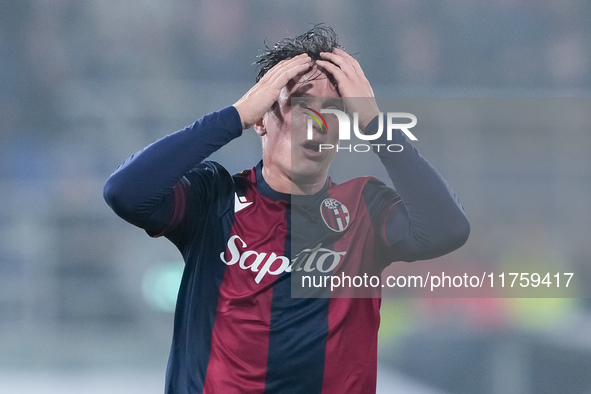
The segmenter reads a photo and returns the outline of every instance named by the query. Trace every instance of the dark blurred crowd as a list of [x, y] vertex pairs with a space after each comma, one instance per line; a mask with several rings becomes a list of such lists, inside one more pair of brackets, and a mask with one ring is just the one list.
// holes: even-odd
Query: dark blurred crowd
[[211, 1], [145, 1], [5, 0], [0, 2], [0, 126], [2, 135], [45, 124], [44, 131], [59, 131], [60, 113], [54, 106], [53, 96], [66, 79], [98, 79], [109, 84], [123, 78], [201, 78], [240, 80], [253, 80], [254, 71], [250, 66], [264, 41], [271, 46], [279, 38], [304, 31], [309, 23], [326, 22], [335, 27], [347, 49], [363, 61], [366, 73], [377, 83], [388, 83], [396, 86], [441, 87], [465, 87], [588, 90], [591, 84], [589, 73], [591, 58], [588, 46], [591, 36], [591, 3], [584, 0], [555, 1], [499, 0], [493, 1], [461, 0], [450, 2], [419, 2], [400, 0], [330, 2], [294, 1], [279, 2], [227, 0]]

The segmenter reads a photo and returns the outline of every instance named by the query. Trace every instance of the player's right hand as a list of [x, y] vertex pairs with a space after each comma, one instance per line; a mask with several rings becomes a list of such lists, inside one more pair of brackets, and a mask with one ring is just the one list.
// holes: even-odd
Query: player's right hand
[[312, 60], [308, 55], [304, 53], [293, 58], [281, 61], [273, 67], [239, 100], [234, 105], [238, 112], [241, 120], [243, 129], [247, 129], [253, 126], [272, 106], [276, 102], [283, 87], [293, 78], [298, 75], [306, 72], [312, 64]]

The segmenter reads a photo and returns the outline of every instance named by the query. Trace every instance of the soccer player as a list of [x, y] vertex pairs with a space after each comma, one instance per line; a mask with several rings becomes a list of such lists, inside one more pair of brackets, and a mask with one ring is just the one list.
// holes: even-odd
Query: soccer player
[[[359, 112], [359, 127], [367, 133], [375, 133], [379, 123], [379, 112], [371, 87], [357, 61], [339, 47], [337, 35], [328, 27], [316, 26], [303, 35], [279, 42], [259, 59], [260, 72], [255, 86], [233, 105], [202, 117], [191, 126], [158, 140], [129, 158], [111, 176], [104, 187], [105, 200], [120, 217], [146, 230], [150, 236], [167, 236], [178, 248], [186, 261], [174, 317], [174, 331], [166, 378], [166, 393], [307, 393], [375, 393], [380, 298], [291, 298], [291, 276], [294, 271], [329, 265], [331, 274], [362, 261], [377, 274], [391, 262], [434, 258], [460, 247], [468, 237], [469, 225], [462, 208], [444, 180], [397, 129], [391, 142], [402, 145], [402, 152], [377, 151], [396, 189], [368, 176], [336, 184], [327, 176], [334, 150], [319, 150], [320, 144], [337, 142], [334, 116], [326, 116], [329, 132], [315, 127], [313, 138], [308, 141], [303, 123], [295, 121], [302, 108], [292, 97], [307, 97], [305, 104], [320, 108], [344, 102], [349, 112]], [[262, 139], [263, 158], [255, 167], [232, 176], [219, 164], [205, 159], [252, 126]], [[293, 233], [294, 221], [304, 232]]]

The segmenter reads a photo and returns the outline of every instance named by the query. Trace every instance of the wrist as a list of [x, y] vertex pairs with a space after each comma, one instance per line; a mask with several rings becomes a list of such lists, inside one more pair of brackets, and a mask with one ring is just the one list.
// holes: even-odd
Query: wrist
[[238, 102], [232, 105], [238, 114], [240, 121], [242, 129], [244, 130], [250, 127], [250, 126], [247, 125], [244, 118], [245, 118], [243, 111], [239, 102]]
[[361, 131], [365, 134], [366, 131], [371, 132], [377, 130], [378, 126], [379, 119], [380, 113], [376, 111], [376, 112], [364, 117], [363, 119], [359, 118], [359, 127]]
[[372, 122], [377, 119], [380, 114], [377, 110], [375, 113], [371, 113], [366, 115], [363, 119], [359, 119], [359, 126], [362, 131], [365, 132]]

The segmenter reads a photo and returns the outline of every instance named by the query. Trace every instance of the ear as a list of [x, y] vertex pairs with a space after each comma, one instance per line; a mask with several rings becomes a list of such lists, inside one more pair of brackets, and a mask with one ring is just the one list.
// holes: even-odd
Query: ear
[[266, 127], [266, 118], [267, 114], [263, 115], [253, 126], [256, 132], [260, 137], [264, 136], [267, 132]]

